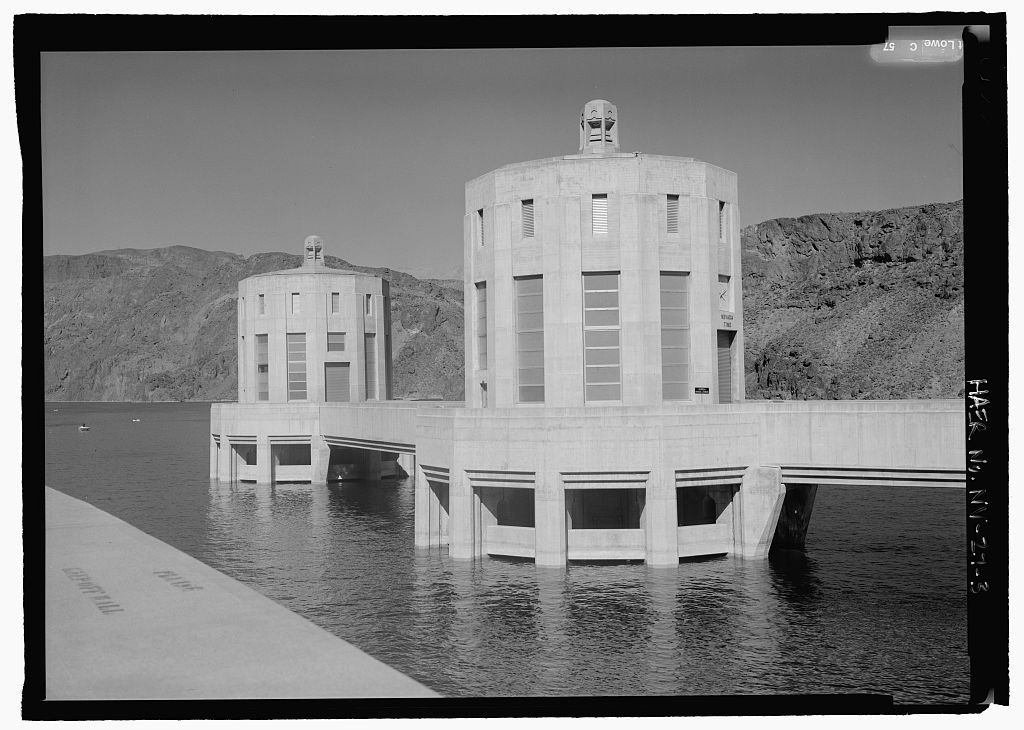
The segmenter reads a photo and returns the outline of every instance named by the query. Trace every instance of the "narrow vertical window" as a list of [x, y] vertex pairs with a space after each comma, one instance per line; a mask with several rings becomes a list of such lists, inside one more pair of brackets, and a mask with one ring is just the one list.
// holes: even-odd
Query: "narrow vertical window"
[[366, 294], [364, 301], [364, 312], [367, 316], [372, 314], [372, 294]]
[[300, 313], [301, 309], [301, 295], [298, 293], [291, 293], [291, 313], [296, 314]]
[[679, 231], [679, 195], [667, 195], [667, 233], [676, 235]]
[[608, 203], [607, 194], [596, 194], [592, 196], [592, 236], [599, 237], [607, 236], [608, 230]]
[[487, 370], [487, 301], [486, 282], [477, 282], [476, 285], [476, 327], [477, 357], [478, 369], [483, 370]]
[[727, 204], [723, 201], [719, 201], [719, 242], [726, 242], [728, 239], [728, 229], [729, 225]]
[[261, 315], [265, 314], [265, 294], [259, 294], [258, 297], [257, 310], [257, 314]]
[[378, 398], [377, 391], [377, 363], [376, 336], [372, 333], [366, 333], [364, 339], [365, 388], [365, 396], [367, 400], [375, 400]]
[[619, 314], [619, 273], [589, 273], [583, 275], [584, 315], [584, 333], [585, 401], [619, 401], [621, 397], [620, 329]]
[[661, 316], [661, 341], [663, 400], [689, 400], [688, 372], [689, 357], [688, 275], [681, 273], [670, 273], [662, 272], [660, 278]]
[[720, 311], [732, 311], [730, 292], [730, 276], [718, 275], [719, 307]]
[[327, 348], [328, 352], [337, 351], [345, 351], [345, 332], [328, 332], [327, 337]]
[[544, 343], [543, 320], [543, 280], [541, 276], [519, 278], [515, 280], [516, 296], [517, 376], [518, 398], [519, 402], [544, 402]]
[[477, 224], [479, 245], [484, 247], [485, 243], [484, 214], [484, 209], [477, 209]]
[[530, 238], [534, 237], [534, 203], [533, 199], [522, 200], [522, 234], [523, 238]]
[[286, 335], [287, 345], [288, 392], [288, 400], [307, 400], [306, 349], [306, 338], [305, 333], [289, 333]]
[[260, 401], [269, 401], [269, 375], [268, 346], [268, 334], [257, 334], [255, 344], [257, 399]]
[[331, 292], [331, 313], [336, 314], [340, 313], [340, 292]]

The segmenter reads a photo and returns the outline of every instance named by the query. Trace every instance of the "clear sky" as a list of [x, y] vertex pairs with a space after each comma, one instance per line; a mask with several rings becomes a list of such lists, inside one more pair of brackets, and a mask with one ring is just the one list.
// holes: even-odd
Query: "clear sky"
[[298, 252], [306, 234], [322, 234], [327, 252], [355, 263], [410, 271], [451, 269], [461, 264], [464, 183], [506, 163], [577, 152], [577, 116], [585, 101], [604, 97], [618, 106], [622, 150], [695, 157], [738, 173], [742, 224], [807, 213], [866, 210], [954, 200], [962, 196], [961, 88], [963, 63], [878, 65], [864, 47], [748, 47], [399, 51], [107, 53], [46, 54], [42, 59], [44, 254], [76, 254], [127, 247], [150, 248], [177, 244], [248, 254], [265, 251]]

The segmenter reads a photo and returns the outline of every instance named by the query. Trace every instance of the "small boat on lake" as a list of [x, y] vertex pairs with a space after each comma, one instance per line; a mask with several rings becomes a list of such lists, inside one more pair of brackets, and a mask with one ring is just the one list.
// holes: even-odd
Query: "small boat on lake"
[[83, 424], [79, 426], [79, 430], [82, 431], [89, 431], [90, 427], [83, 423]]
[[362, 475], [362, 469], [357, 464], [330, 464], [328, 470], [327, 481], [337, 481], [354, 480], [359, 479]]
[[140, 422], [141, 419], [137, 418], [133, 418], [132, 421], [133, 422]]

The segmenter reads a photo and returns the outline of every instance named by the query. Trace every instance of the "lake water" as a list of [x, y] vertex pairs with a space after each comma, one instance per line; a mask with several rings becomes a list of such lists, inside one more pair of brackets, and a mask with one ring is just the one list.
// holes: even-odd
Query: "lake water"
[[[333, 485], [278, 485], [221, 484], [208, 479], [209, 404], [48, 404], [46, 408], [45, 484], [110, 513], [244, 583], [439, 692], [448, 696], [833, 693], [890, 693], [898, 703], [967, 702], [969, 683], [967, 644], [964, 493], [957, 489], [857, 487], [819, 487], [805, 551], [756, 562], [725, 558], [679, 564], [678, 569], [653, 569], [637, 564], [570, 565], [567, 569], [539, 569], [529, 562], [489, 559], [468, 563], [450, 560], [444, 552], [418, 550], [413, 547], [413, 487], [411, 481]], [[91, 426], [89, 433], [76, 430], [83, 421]]]

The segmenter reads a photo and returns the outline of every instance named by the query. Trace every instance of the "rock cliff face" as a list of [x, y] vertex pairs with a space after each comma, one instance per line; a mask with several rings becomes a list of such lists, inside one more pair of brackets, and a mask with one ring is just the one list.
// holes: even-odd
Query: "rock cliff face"
[[[48, 400], [235, 400], [237, 391], [236, 318], [237, 281], [253, 274], [296, 267], [301, 263], [300, 256], [274, 253], [244, 256], [179, 246], [152, 250], [125, 249], [81, 256], [44, 257], [44, 397]], [[458, 399], [462, 398], [462, 282], [421, 281], [401, 272], [357, 266], [328, 255], [327, 266], [379, 274], [391, 282], [395, 397]]]
[[864, 213], [823, 214], [768, 221], [742, 230], [746, 390], [747, 398], [853, 399], [953, 398], [963, 394], [964, 335], [963, 246], [962, 201]]
[[[826, 214], [774, 220], [742, 229], [747, 398], [936, 398], [962, 395], [964, 353], [962, 204], [958, 202], [865, 213]], [[151, 250], [124, 249], [80, 256], [44, 257], [44, 397], [48, 400], [232, 400], [236, 399], [236, 283], [249, 275], [299, 266], [300, 256], [276, 253], [248, 256], [178, 246]], [[361, 267], [328, 255], [327, 266], [373, 273], [391, 281], [394, 397], [463, 399], [463, 309], [461, 281], [420, 280], [398, 271]]]

